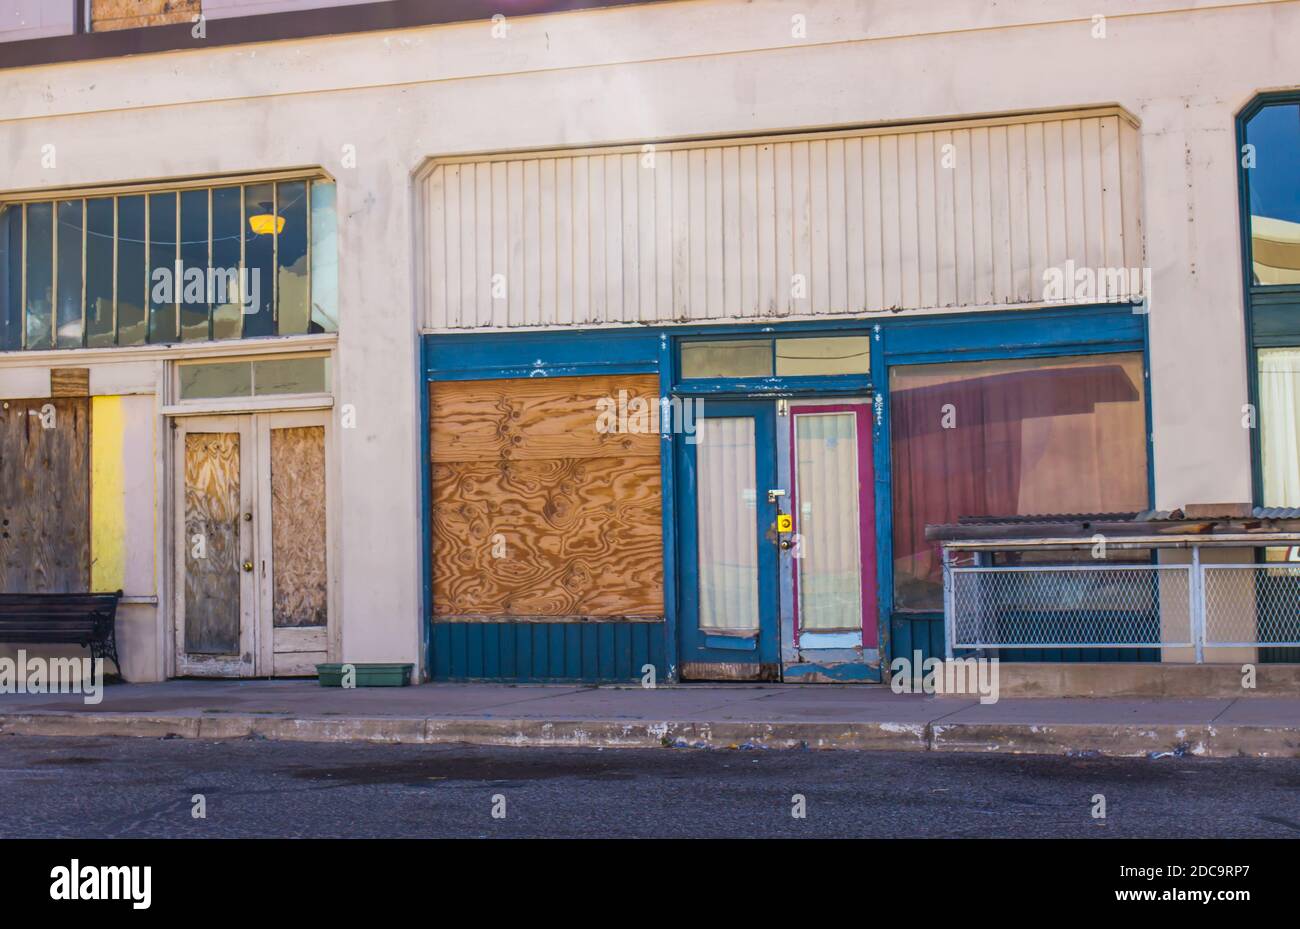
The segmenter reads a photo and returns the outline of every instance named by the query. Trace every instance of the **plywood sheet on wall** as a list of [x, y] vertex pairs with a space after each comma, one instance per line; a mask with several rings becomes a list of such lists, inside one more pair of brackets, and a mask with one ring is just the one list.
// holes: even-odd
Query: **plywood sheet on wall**
[[240, 437], [238, 433], [194, 433], [185, 434], [185, 528], [186, 546], [185, 569], [185, 651], [192, 654], [238, 654], [240, 623], [240, 591], [239, 568], [240, 546]]
[[324, 426], [304, 426], [271, 429], [271, 461], [273, 581], [273, 625], [277, 627], [323, 626], [328, 621]]
[[434, 613], [439, 617], [562, 618], [659, 617], [663, 615], [662, 516], [658, 432], [598, 431], [599, 401], [655, 402], [658, 382], [655, 376], [599, 376], [595, 377], [441, 383], [431, 385]]
[[89, 401], [83, 398], [0, 400], [0, 592], [66, 592], [87, 591], [90, 582]]

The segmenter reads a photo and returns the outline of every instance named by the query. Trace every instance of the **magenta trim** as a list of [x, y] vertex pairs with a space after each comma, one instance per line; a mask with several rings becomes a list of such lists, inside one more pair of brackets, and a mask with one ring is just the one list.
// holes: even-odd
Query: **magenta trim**
[[[874, 491], [874, 466], [871, 444], [871, 408], [869, 403], [848, 403], [844, 404], [791, 406], [789, 438], [791, 483], [790, 500], [795, 533], [800, 532], [797, 499], [798, 476], [795, 419], [800, 414], [853, 412], [856, 420], [859, 492], [859, 520], [862, 593], [862, 644], [864, 648], [876, 648], [878, 644], [878, 596], [875, 571], [876, 553]], [[792, 568], [793, 592], [793, 644], [798, 648], [800, 635], [799, 594], [799, 573], [795, 564]]]

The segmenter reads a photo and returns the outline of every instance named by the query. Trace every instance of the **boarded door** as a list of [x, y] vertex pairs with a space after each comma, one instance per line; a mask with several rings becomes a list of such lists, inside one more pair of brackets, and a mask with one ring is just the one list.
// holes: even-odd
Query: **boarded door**
[[85, 397], [0, 401], [0, 592], [73, 592], [90, 590], [89, 458], [89, 401]]

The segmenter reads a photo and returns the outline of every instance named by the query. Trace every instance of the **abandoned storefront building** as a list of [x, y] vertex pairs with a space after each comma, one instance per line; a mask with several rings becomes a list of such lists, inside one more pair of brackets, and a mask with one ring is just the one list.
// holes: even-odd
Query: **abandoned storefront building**
[[[97, 3], [0, 3], [0, 521], [0, 594], [121, 592], [116, 639], [125, 678], [311, 676], [320, 662], [410, 662], [422, 681], [882, 681], [895, 657], [981, 653], [1019, 662], [1300, 662], [1300, 333], [1300, 70], [1269, 35], [1300, 34], [1298, 5], [1118, 2], [1098, 35], [1094, 4], [924, 4], [867, 24], [854, 0], [811, 4], [799, 30], [782, 3], [530, 1], [498, 22], [476, 4], [208, 2], [155, 19], [96, 18]], [[1178, 52], [1215, 36], [1212, 59]]]

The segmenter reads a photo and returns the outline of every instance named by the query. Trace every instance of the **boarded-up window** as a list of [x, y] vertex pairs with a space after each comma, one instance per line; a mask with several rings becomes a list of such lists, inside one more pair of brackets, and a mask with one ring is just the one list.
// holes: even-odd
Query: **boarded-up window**
[[663, 616], [662, 518], [659, 440], [652, 411], [658, 394], [656, 376], [595, 376], [440, 383], [431, 385], [434, 614], [442, 618], [658, 618]]
[[89, 455], [89, 401], [85, 398], [0, 400], [0, 592], [83, 592], [90, 589]]

